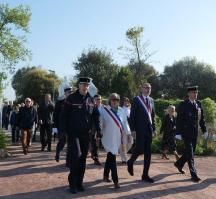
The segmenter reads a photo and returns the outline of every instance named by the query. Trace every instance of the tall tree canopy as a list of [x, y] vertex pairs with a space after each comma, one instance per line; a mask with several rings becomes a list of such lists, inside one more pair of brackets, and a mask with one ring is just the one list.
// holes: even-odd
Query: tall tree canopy
[[0, 4], [0, 63], [1, 69], [6, 68], [12, 69], [19, 61], [24, 60], [27, 58], [30, 53], [29, 50], [25, 47], [26, 39], [26, 35], [29, 31], [29, 22], [31, 17], [31, 13], [29, 7], [21, 5], [17, 6], [18, 7], [11, 8], [6, 4]]
[[186, 89], [188, 86], [197, 85], [199, 86], [199, 98], [204, 99], [202, 98], [209, 97], [215, 100], [216, 94], [216, 74], [212, 66], [209, 65], [202, 62], [199, 62], [196, 58], [186, 57], [176, 62], [175, 62], [170, 66], [166, 66], [163, 73], [160, 77], [160, 82], [163, 94], [168, 98], [184, 98], [186, 95]]
[[143, 83], [146, 82], [148, 82], [150, 78], [156, 75], [157, 73], [153, 66], [152, 66], [141, 61], [140, 63], [136, 62], [133, 60], [131, 60], [129, 64], [128, 65], [128, 66], [131, 71], [133, 75], [135, 84], [138, 86]]
[[14, 88], [16, 95], [18, 101], [22, 101], [27, 97], [33, 98], [32, 99], [39, 103], [40, 102], [44, 99], [44, 95], [47, 93], [53, 94], [54, 90], [55, 100], [58, 94], [58, 88], [60, 84], [60, 80], [59, 79], [54, 73], [50, 73], [47, 71], [39, 67], [26, 67], [28, 68], [23, 68], [18, 70], [15, 74], [12, 79], [12, 87]]
[[132, 73], [128, 67], [122, 67], [118, 73], [114, 78], [112, 82], [112, 85], [111, 92], [115, 92], [119, 94], [120, 94], [121, 97], [127, 97], [132, 98], [134, 97], [136, 93], [136, 89]]
[[117, 73], [119, 69], [119, 66], [113, 63], [113, 60], [110, 53], [109, 53], [104, 50], [95, 48], [90, 48], [87, 52], [83, 52], [76, 62], [74, 63], [74, 67], [78, 72], [77, 77], [86, 76], [88, 76], [92, 78], [94, 83], [98, 89], [100, 94], [104, 95], [108, 95], [111, 88], [112, 79], [114, 78]]

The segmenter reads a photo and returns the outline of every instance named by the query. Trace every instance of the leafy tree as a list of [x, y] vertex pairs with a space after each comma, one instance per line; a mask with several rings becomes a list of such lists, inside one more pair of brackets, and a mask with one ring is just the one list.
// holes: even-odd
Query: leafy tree
[[76, 62], [74, 63], [74, 67], [78, 72], [77, 77], [86, 76], [93, 78], [94, 83], [98, 89], [100, 94], [104, 95], [108, 95], [110, 91], [111, 87], [111, 84], [113, 79], [117, 73], [119, 68], [119, 66], [113, 63], [113, 60], [110, 53], [109, 53], [104, 50], [95, 48], [90, 48], [87, 52], [83, 52]]
[[136, 93], [136, 89], [133, 78], [133, 74], [132, 73], [128, 67], [122, 67], [118, 73], [114, 78], [112, 82], [112, 88], [111, 92], [115, 92], [119, 94], [120, 94], [121, 97], [126, 97], [133, 98]]
[[4, 69], [13, 69], [16, 63], [17, 64], [20, 60], [24, 61], [30, 54], [29, 50], [26, 48], [24, 44], [26, 43], [26, 38], [25, 34], [29, 32], [29, 22], [31, 17], [31, 13], [29, 7], [21, 5], [17, 6], [18, 7], [11, 8], [6, 4], [0, 4], [0, 66]]
[[125, 47], [123, 46], [119, 47], [119, 50], [121, 50], [126, 58], [129, 58], [129, 60], [133, 60], [138, 63], [141, 64], [141, 62], [146, 63], [149, 59], [154, 53], [150, 53], [147, 49], [150, 44], [149, 40], [148, 40], [143, 43], [142, 40], [142, 35], [144, 31], [144, 27], [142, 27], [136, 26], [138, 27], [129, 28], [126, 32], [126, 36], [127, 40], [130, 45], [130, 47]]
[[60, 84], [60, 80], [59, 79], [54, 73], [50, 73], [47, 71], [38, 67], [32, 67], [30, 68], [23, 68], [17, 71], [12, 80], [12, 87], [15, 89], [17, 100], [20, 101], [24, 100], [27, 96], [31, 98], [35, 101], [39, 103], [44, 99], [44, 95], [47, 93], [53, 94], [53, 89], [54, 87], [54, 92], [55, 98], [55, 100], [58, 94], [58, 88]]
[[163, 73], [160, 77], [160, 84], [162, 87], [162, 91], [164, 95], [168, 98], [184, 98], [186, 95], [186, 90], [188, 86], [198, 85], [200, 93], [199, 94], [199, 98], [203, 99], [204, 98], [209, 97], [213, 99], [215, 99], [216, 87], [215, 88], [216, 82], [216, 74], [214, 70], [210, 65], [200, 62], [195, 58], [186, 57], [176, 62], [175, 62], [170, 66], [166, 66]]
[[134, 62], [134, 60], [131, 60], [128, 66], [132, 73], [134, 77], [135, 84], [138, 86], [143, 83], [146, 82], [148, 82], [150, 78], [156, 75], [157, 75], [157, 73], [153, 66], [150, 65], [143, 62], [137, 63], [139, 62]]

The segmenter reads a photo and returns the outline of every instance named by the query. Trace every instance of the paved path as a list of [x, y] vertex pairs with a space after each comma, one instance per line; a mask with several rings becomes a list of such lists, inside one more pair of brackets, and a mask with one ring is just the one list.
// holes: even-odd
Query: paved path
[[[96, 199], [111, 198], [115, 199], [136, 198], [148, 199], [149, 198], [189, 199], [212, 199], [216, 198], [216, 157], [196, 157], [196, 165], [199, 172], [199, 176], [203, 179], [200, 183], [194, 183], [189, 180], [190, 178], [187, 165], [185, 167], [186, 173], [185, 175], [179, 174], [173, 166], [173, 157], [169, 160], [161, 160], [160, 155], [153, 155], [150, 174], [156, 181], [154, 184], [149, 184], [141, 181], [140, 177], [142, 173], [142, 157], [140, 157], [135, 166], [135, 176], [132, 177], [128, 175], [125, 165], [118, 164], [118, 170], [121, 188], [117, 191], [113, 189], [112, 183], [103, 183], [101, 179], [103, 174], [103, 166], [94, 166], [92, 160], [88, 157], [87, 164], [87, 168], [85, 178], [85, 183], [86, 191], [75, 195], [69, 193], [67, 180], [68, 170], [65, 166], [64, 153], [59, 164], [54, 161], [54, 152], [41, 152], [39, 143], [34, 143], [30, 150], [30, 154], [26, 156], [22, 154], [21, 146], [11, 146], [10, 151], [14, 156], [0, 161], [0, 199], [59, 199], [82, 198], [92, 198]], [[105, 153], [101, 152], [101, 160], [104, 165]]]

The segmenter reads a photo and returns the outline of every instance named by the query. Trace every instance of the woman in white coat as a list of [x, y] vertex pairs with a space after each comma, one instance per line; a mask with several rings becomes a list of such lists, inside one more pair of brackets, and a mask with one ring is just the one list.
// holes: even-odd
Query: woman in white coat
[[123, 135], [126, 134], [128, 135], [128, 139], [130, 140], [132, 139], [129, 126], [127, 121], [127, 117], [124, 111], [119, 105], [120, 100], [120, 96], [116, 93], [112, 93], [109, 98], [109, 104], [108, 106], [104, 106], [101, 110], [101, 117], [102, 131], [101, 131], [103, 135], [102, 139], [102, 143], [107, 153], [107, 157], [104, 169], [104, 181], [106, 182], [110, 182], [109, 177], [109, 173], [111, 169], [111, 174], [115, 189], [120, 188], [118, 181], [117, 167], [116, 162], [116, 156], [118, 153], [120, 146], [123, 145]]

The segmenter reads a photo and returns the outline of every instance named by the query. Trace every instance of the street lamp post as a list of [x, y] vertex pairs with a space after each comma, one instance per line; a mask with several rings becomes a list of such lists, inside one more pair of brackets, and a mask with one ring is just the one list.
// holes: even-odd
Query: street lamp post
[[[52, 96], [53, 94], [52, 99], [53, 97], [53, 103], [54, 101], [54, 97], [55, 89], [54, 84], [55, 86], [54, 82], [54, 78], [53, 80], [53, 91]], [[55, 71], [51, 70], [48, 71], [53, 74], [54, 75], [55, 75]]]

